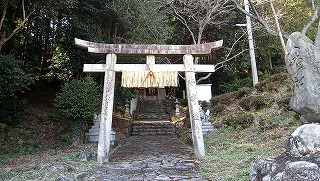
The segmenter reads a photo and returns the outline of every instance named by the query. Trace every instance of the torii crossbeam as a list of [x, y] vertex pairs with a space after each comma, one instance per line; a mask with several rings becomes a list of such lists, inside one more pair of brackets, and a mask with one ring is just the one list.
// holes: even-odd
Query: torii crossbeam
[[[75, 44], [79, 47], [85, 49], [94, 55], [102, 56], [106, 56], [106, 64], [84, 64], [84, 72], [105, 72], [102, 106], [100, 129], [97, 160], [101, 164], [104, 162], [108, 161], [110, 146], [110, 140], [112, 121], [113, 104], [114, 94], [115, 72], [130, 71], [176, 71], [185, 72], [187, 94], [191, 126], [192, 130], [192, 137], [195, 156], [200, 157], [205, 155], [205, 153], [199, 108], [197, 96], [196, 85], [195, 72], [215, 72], [215, 65], [194, 65], [193, 61], [193, 57], [206, 56], [215, 50], [217, 50], [222, 47], [223, 41], [221, 40], [215, 42], [197, 45], [156, 45], [134, 44], [108, 44], [91, 42], [75, 38]], [[146, 64], [116, 64], [117, 56], [146, 56]], [[155, 56], [183, 56], [184, 64], [155, 64]]]

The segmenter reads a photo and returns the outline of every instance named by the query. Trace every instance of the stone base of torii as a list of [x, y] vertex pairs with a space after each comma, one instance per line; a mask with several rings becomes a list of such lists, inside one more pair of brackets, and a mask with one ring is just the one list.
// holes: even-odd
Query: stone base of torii
[[[86, 49], [92, 54], [106, 55], [106, 64], [84, 64], [84, 72], [105, 72], [104, 82], [102, 107], [97, 159], [100, 164], [108, 161], [110, 150], [110, 140], [112, 120], [114, 93], [115, 75], [116, 72], [129, 71], [171, 71], [185, 72], [186, 87], [192, 134], [194, 153], [196, 157], [200, 157], [205, 156], [205, 152], [198, 101], [196, 85], [195, 72], [214, 72], [215, 68], [214, 65], [193, 65], [194, 56], [206, 56], [211, 53], [212, 50], [216, 50], [222, 47], [223, 42], [222, 40], [210, 43], [195, 45], [145, 45], [111, 44], [107, 44], [91, 42], [78, 39], [75, 39], [75, 43], [78, 47]], [[117, 56], [133, 56], [131, 55], [139, 56], [143, 55], [147, 57], [147, 64], [116, 64]], [[155, 64], [155, 56], [183, 56], [183, 60], [184, 64]]]

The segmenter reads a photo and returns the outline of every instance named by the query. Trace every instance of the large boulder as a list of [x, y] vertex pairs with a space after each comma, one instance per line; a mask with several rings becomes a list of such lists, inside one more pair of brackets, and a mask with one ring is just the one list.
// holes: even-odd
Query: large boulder
[[294, 95], [290, 101], [290, 105], [292, 109], [301, 115], [301, 120], [306, 123], [311, 123], [320, 122], [320, 49], [306, 36], [299, 32], [296, 32], [290, 35], [286, 48], [287, 52], [285, 61], [288, 72], [291, 76], [294, 82], [295, 86], [294, 91]]
[[277, 179], [279, 179], [282, 181], [319, 181], [320, 179], [320, 170], [317, 164], [309, 162], [303, 161], [297, 161], [295, 162], [291, 162], [287, 164], [284, 171]]
[[253, 181], [320, 181], [320, 125], [316, 124], [307, 124], [299, 127], [292, 133], [288, 139], [287, 144], [286, 151], [277, 157], [260, 160], [257, 162], [251, 163], [250, 172], [250, 180]]
[[291, 156], [296, 157], [305, 157], [305, 156], [309, 157], [316, 153], [320, 153], [320, 125], [314, 124], [305, 124], [296, 129], [290, 136], [288, 139], [287, 146], [287, 151]]

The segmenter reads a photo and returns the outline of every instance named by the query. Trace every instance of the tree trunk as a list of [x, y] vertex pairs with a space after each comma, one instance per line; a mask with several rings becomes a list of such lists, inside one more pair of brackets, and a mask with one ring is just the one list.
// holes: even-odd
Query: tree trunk
[[320, 21], [319, 19], [318, 29], [317, 33], [315, 37], [315, 47], [316, 45], [319, 49], [320, 47]]
[[282, 46], [285, 53], [286, 55], [286, 44], [285, 44], [283, 36], [281, 30], [277, 15], [276, 14], [276, 13], [272, 0], [269, 0], [270, 4], [271, 7], [273, 12], [276, 24], [278, 31], [278, 32]]
[[4, 31], [3, 35], [0, 40], [0, 55], [1, 53], [2, 48], [5, 43], [5, 33]]

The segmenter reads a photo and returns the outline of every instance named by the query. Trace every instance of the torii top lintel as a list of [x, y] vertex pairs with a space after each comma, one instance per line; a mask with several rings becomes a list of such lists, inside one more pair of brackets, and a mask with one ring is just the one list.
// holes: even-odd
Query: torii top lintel
[[109, 44], [92, 42], [79, 39], [75, 37], [75, 42], [76, 46], [81, 47], [79, 48], [87, 49], [89, 53], [101, 55], [111, 54], [111, 53], [122, 56], [143, 55], [167, 56], [183, 55], [190, 54], [194, 56], [205, 56], [209, 54], [214, 50], [221, 48], [223, 44], [223, 40], [207, 43], [195, 45], [168, 45], [146, 44]]

